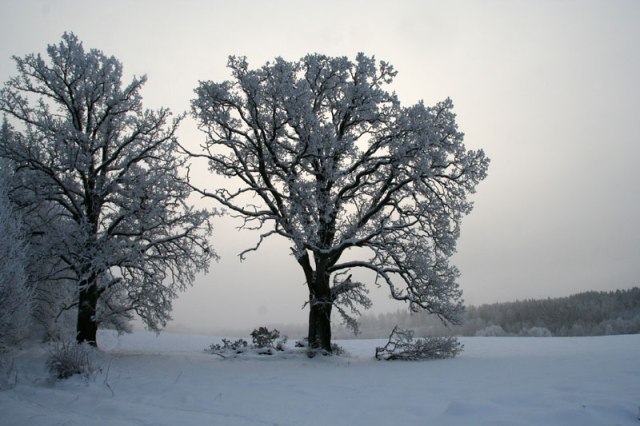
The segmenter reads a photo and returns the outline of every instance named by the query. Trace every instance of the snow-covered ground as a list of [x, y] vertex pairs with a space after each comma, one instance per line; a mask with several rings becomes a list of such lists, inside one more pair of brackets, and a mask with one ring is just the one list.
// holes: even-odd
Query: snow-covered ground
[[46, 351], [37, 348], [14, 353], [19, 383], [11, 389], [0, 392], [0, 425], [408, 425], [640, 425], [640, 335], [576, 338], [461, 338], [466, 350], [456, 359], [422, 362], [380, 362], [373, 359], [374, 348], [385, 340], [354, 340], [337, 342], [351, 354], [347, 357], [296, 357], [285, 359], [265, 356], [258, 359], [221, 359], [202, 350], [218, 340], [211, 337], [165, 333], [158, 335], [142, 332], [118, 337], [110, 332], [102, 332], [100, 336], [102, 372], [89, 382], [77, 377], [56, 383], [48, 379], [45, 367]]

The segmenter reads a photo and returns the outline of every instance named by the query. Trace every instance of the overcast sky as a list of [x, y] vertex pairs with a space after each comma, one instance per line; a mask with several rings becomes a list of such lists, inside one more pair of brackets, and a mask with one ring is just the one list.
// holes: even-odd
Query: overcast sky
[[[187, 110], [198, 80], [228, 80], [227, 55], [245, 55], [254, 68], [277, 56], [293, 60], [311, 52], [353, 57], [361, 51], [392, 63], [399, 72], [393, 87], [404, 106], [422, 99], [429, 105], [451, 96], [468, 149], [482, 148], [492, 160], [487, 178], [472, 197], [476, 209], [464, 219], [455, 263], [461, 271], [460, 283], [467, 303], [476, 304], [519, 299], [563, 296], [582, 291], [622, 289], [640, 285], [640, 1], [384, 1], [103, 1], [1, 1], [0, 6], [0, 82], [16, 74], [11, 56], [45, 51], [47, 44], [58, 42], [64, 31], [74, 31], [88, 48], [98, 48], [123, 62], [127, 81], [134, 75], [148, 74], [149, 80], [143, 92], [146, 107], [168, 106], [176, 113]], [[306, 296], [303, 276], [284, 241], [272, 241], [241, 264], [236, 254], [255, 242], [254, 235], [235, 231], [233, 221], [217, 221], [213, 243], [222, 259], [174, 304], [175, 323], [204, 329], [249, 328], [267, 324], [307, 321], [307, 312], [300, 309]], [[386, 312], [405, 307], [388, 299], [387, 289], [373, 289], [374, 312]], [[191, 120], [184, 122], [180, 131], [181, 140], [195, 147], [204, 140]], [[225, 184], [200, 169], [198, 178], [212, 186]]]

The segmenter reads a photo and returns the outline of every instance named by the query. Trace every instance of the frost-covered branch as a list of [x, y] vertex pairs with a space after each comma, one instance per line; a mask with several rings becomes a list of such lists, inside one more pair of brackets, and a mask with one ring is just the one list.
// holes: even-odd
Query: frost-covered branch
[[458, 355], [463, 349], [463, 345], [454, 336], [440, 337], [431, 337], [415, 339], [413, 330], [404, 330], [396, 326], [393, 330], [385, 346], [376, 348], [375, 355], [376, 359], [381, 360], [400, 360], [409, 361], [452, 358]]

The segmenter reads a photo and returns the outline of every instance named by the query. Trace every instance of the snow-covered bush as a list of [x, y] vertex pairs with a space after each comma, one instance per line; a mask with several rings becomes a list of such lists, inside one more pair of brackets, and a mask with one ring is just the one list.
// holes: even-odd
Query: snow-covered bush
[[253, 330], [251, 334], [252, 339], [254, 347], [259, 348], [268, 348], [275, 347], [274, 342], [280, 337], [280, 333], [276, 328], [271, 331], [265, 327], [260, 327]]
[[338, 356], [346, 355], [347, 353], [345, 349], [341, 346], [335, 343], [333, 343], [331, 344], [332, 350], [331, 355]]
[[57, 379], [65, 379], [77, 374], [87, 378], [93, 377], [101, 369], [96, 365], [95, 352], [95, 348], [86, 343], [63, 342], [56, 345], [50, 354], [47, 360], [47, 366], [48, 370], [52, 376]]
[[309, 347], [307, 338], [304, 338], [295, 342], [295, 348], [305, 348], [306, 354], [309, 358], [313, 358], [317, 354], [319, 353], [323, 355], [331, 355], [340, 356], [347, 355], [347, 351], [336, 343], [334, 342], [331, 343], [331, 352], [326, 351], [322, 349], [314, 349]]
[[271, 330], [265, 327], [258, 327], [251, 334], [253, 344], [249, 345], [247, 341], [243, 339], [239, 339], [235, 341], [231, 341], [227, 339], [222, 339], [222, 344], [212, 344], [204, 351], [208, 353], [217, 355], [223, 358], [230, 357], [236, 357], [241, 354], [245, 353], [259, 355], [272, 355], [276, 352], [284, 352], [287, 350], [285, 345], [288, 340], [286, 336], [280, 337], [280, 333], [277, 329]]
[[222, 344], [211, 344], [209, 348], [204, 351], [214, 354], [222, 355], [222, 353], [234, 353], [239, 354], [245, 351], [248, 347], [248, 342], [243, 339], [239, 339], [235, 341], [231, 341], [223, 338], [222, 340]]
[[376, 359], [381, 360], [416, 360], [439, 359], [452, 358], [462, 351], [463, 346], [454, 336], [440, 337], [430, 337], [414, 339], [414, 330], [402, 330], [396, 326], [393, 330], [385, 347], [377, 347], [375, 354]]

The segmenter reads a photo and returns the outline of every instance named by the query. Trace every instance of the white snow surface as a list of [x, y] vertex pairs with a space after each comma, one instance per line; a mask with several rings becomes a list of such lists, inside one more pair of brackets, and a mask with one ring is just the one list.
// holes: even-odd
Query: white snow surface
[[78, 376], [62, 381], [49, 380], [45, 365], [47, 351], [38, 346], [13, 352], [18, 381], [17, 386], [0, 392], [0, 425], [380, 425], [640, 425], [640, 335], [571, 338], [477, 337], [460, 339], [465, 346], [464, 352], [455, 359], [416, 362], [376, 361], [373, 357], [375, 347], [384, 345], [385, 340], [346, 340], [337, 342], [349, 352], [348, 356], [307, 358], [303, 355], [249, 357], [245, 359], [226, 359], [206, 353], [202, 350], [220, 339], [207, 336], [139, 332], [121, 336], [103, 330], [99, 335], [101, 373], [89, 381]]

